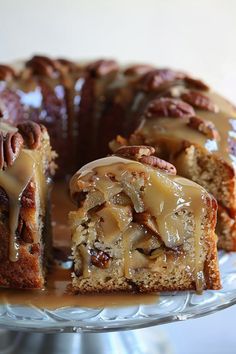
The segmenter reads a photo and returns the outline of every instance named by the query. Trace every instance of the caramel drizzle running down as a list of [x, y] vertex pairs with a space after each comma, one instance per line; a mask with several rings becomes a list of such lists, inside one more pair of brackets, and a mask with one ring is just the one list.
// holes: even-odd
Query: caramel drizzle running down
[[[201, 239], [202, 233], [201, 226], [201, 222], [205, 214], [205, 206], [203, 201], [205, 193], [204, 189], [195, 183], [178, 176], [169, 175], [159, 170], [155, 170], [140, 163], [117, 157], [110, 157], [98, 160], [84, 166], [74, 177], [71, 182], [71, 190], [72, 194], [78, 180], [78, 175], [81, 179], [88, 174], [95, 173], [97, 181], [107, 174], [109, 165], [109, 172], [115, 175], [118, 181], [123, 173], [130, 171], [144, 172], [149, 178], [149, 179], [143, 194], [143, 200], [146, 210], [150, 211], [151, 215], [155, 217], [162, 239], [167, 247], [174, 248], [184, 243], [186, 231], [182, 222], [174, 218], [175, 213], [182, 208], [186, 208], [194, 214], [194, 229], [192, 237], [194, 237], [195, 255], [194, 266], [191, 267], [193, 272], [197, 291], [201, 292], [204, 286], [204, 275], [203, 270], [204, 258]], [[127, 278], [131, 277], [130, 258], [131, 241], [129, 236], [129, 228], [124, 234], [124, 274]], [[189, 258], [189, 262], [192, 264], [193, 260]]]
[[22, 195], [32, 176], [35, 168], [35, 162], [31, 155], [29, 151], [23, 149], [18, 157], [12, 166], [7, 168], [3, 171], [0, 171], [0, 185], [5, 191], [8, 196], [9, 200], [9, 233], [10, 231], [9, 240], [9, 257], [10, 261], [15, 262], [19, 259], [19, 246], [16, 239], [16, 232], [18, 225], [19, 216], [21, 204], [21, 199]]

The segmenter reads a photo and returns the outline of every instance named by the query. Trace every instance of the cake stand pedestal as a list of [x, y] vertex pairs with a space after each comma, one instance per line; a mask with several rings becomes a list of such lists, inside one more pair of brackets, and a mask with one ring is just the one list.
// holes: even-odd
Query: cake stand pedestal
[[161, 329], [154, 327], [155, 328], [120, 332], [98, 333], [94, 334], [90, 333], [72, 333], [54, 334], [32, 333], [6, 331], [4, 330], [0, 332], [0, 354], [47, 354], [45, 353], [56, 354], [114, 354], [171, 354], [172, 352], [168, 341]]

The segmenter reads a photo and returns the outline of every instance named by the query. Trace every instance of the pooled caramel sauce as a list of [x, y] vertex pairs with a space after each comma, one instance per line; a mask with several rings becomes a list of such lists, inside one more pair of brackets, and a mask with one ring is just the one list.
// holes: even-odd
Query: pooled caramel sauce
[[[191, 212], [194, 218], [194, 230], [191, 237], [194, 237], [195, 251], [195, 265], [193, 271], [195, 279], [197, 291], [201, 292], [204, 284], [203, 269], [203, 265], [204, 261], [201, 257], [202, 246], [201, 245], [201, 238], [202, 234], [201, 227], [201, 221], [205, 214], [205, 206], [203, 200], [206, 193], [202, 187], [193, 182], [178, 176], [174, 176], [158, 169], [154, 169], [148, 166], [135, 161], [134, 161], [113, 156], [95, 161], [81, 169], [71, 181], [71, 190], [72, 194], [77, 191], [77, 184], [78, 180], [87, 180], [91, 174], [96, 176], [93, 182], [94, 188], [102, 192], [101, 187], [101, 181], [108, 172], [114, 176], [118, 182], [128, 185], [127, 172], [133, 173], [134, 172], [143, 173], [147, 176], [148, 180], [142, 196], [142, 201], [144, 204], [144, 210], [148, 211], [155, 220], [162, 239], [165, 245], [173, 249], [184, 244], [187, 231], [184, 226], [184, 221], [180, 216], [179, 220], [176, 216], [178, 212], [185, 209]], [[129, 232], [132, 227], [131, 224], [123, 235], [124, 249], [124, 275], [129, 278], [131, 273], [131, 264], [130, 259], [132, 255], [130, 251], [132, 248], [132, 241]], [[106, 217], [103, 222], [109, 223], [109, 230], [111, 227], [111, 222]]]
[[106, 294], [76, 295], [71, 293], [70, 289], [71, 279], [71, 269], [66, 269], [69, 263], [64, 256], [70, 247], [70, 231], [67, 225], [67, 213], [75, 207], [70, 200], [68, 190], [65, 183], [57, 183], [53, 186], [52, 195], [52, 210], [53, 232], [53, 237], [54, 245], [63, 256], [63, 261], [58, 260], [54, 266], [50, 269], [47, 278], [47, 284], [43, 290], [30, 290], [0, 289], [0, 303], [6, 304], [34, 306], [41, 308], [53, 309], [63, 307], [82, 307], [91, 308], [129, 306], [144, 304], [150, 304], [155, 303], [158, 299], [158, 294]]
[[182, 142], [184, 140], [202, 147], [208, 151], [221, 157], [236, 169], [236, 157], [231, 154], [229, 148], [229, 139], [236, 140], [236, 112], [232, 105], [223, 98], [215, 93], [209, 92], [210, 93], [205, 93], [219, 109], [217, 112], [212, 112], [200, 110], [196, 110], [196, 115], [205, 121], [209, 121], [214, 124], [220, 136], [219, 140], [209, 138], [202, 133], [192, 128], [187, 125], [188, 119], [182, 118], [174, 118], [162, 117], [146, 119], [139, 128], [138, 131], [145, 139], [148, 144], [155, 146], [158, 141], [162, 139], [169, 139], [171, 144], [171, 139], [177, 139]]
[[54, 309], [64, 307], [78, 307], [89, 308], [112, 307], [130, 306], [139, 305], [151, 304], [158, 301], [158, 294], [125, 294], [121, 293], [107, 294], [88, 294], [84, 295], [74, 294], [70, 293], [71, 274], [70, 270], [57, 267], [53, 267], [48, 275], [47, 282], [47, 286], [42, 290], [27, 290], [5, 289], [1, 289], [0, 294], [0, 304], [22, 305], [33, 306], [44, 309]]

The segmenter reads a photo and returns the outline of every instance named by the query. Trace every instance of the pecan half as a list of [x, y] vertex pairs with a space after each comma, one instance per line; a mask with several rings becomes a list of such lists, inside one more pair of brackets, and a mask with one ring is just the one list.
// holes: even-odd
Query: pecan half
[[155, 149], [153, 147], [149, 146], [141, 146], [143, 145], [138, 146], [132, 145], [134, 146], [123, 146], [119, 148], [115, 152], [116, 155], [121, 156], [132, 158], [134, 158], [138, 160], [144, 156], [149, 156], [155, 153]]
[[202, 118], [198, 117], [195, 116], [190, 118], [188, 123], [186, 124], [190, 127], [198, 131], [206, 136], [207, 138], [212, 139], [219, 140], [219, 134], [215, 126], [212, 122], [203, 120]]
[[135, 75], [143, 75], [149, 72], [154, 70], [154, 67], [150, 65], [144, 64], [136, 64], [126, 68], [124, 71], [124, 75], [130, 76]]
[[144, 113], [144, 116], [148, 118], [166, 117], [187, 118], [193, 116], [195, 116], [195, 112], [192, 106], [185, 102], [179, 99], [167, 98], [162, 97], [162, 98], [155, 99], [149, 103]]
[[93, 77], [102, 77], [107, 75], [113, 72], [117, 72], [119, 69], [118, 63], [116, 61], [112, 60], [104, 60], [100, 59], [102, 60], [98, 60], [89, 64], [86, 68]]
[[192, 87], [200, 90], [207, 91], [209, 90], [209, 86], [208, 86], [202, 81], [198, 79], [193, 78], [189, 76], [186, 76], [184, 79], [185, 83], [190, 87]]
[[10, 66], [4, 65], [0, 65], [0, 80], [8, 81], [12, 79], [15, 75], [15, 71]]
[[8, 167], [12, 166], [19, 154], [23, 145], [23, 138], [20, 133], [16, 132], [8, 132], [6, 136], [5, 137], [1, 131], [0, 136], [0, 168], [1, 170], [7, 167]]
[[32, 121], [25, 121], [27, 122], [23, 122], [17, 125], [17, 127], [19, 131], [22, 135], [28, 148], [31, 149], [36, 149], [40, 147], [41, 141], [42, 130], [40, 125]]
[[26, 63], [26, 67], [31, 69], [32, 73], [35, 75], [39, 75], [51, 77], [55, 76], [56, 71], [57, 73], [57, 68], [56, 61], [53, 60], [45, 56], [40, 56], [36, 55]]
[[186, 92], [181, 95], [181, 99], [185, 101], [190, 104], [196, 108], [201, 110], [205, 110], [213, 112], [215, 112], [215, 113], [219, 111], [219, 108], [213, 103], [209, 97], [205, 95], [198, 91], [190, 91]]
[[71, 61], [67, 59], [61, 58], [60, 58], [55, 61], [55, 64], [59, 71], [60, 69], [61, 71], [61, 67], [65, 68], [68, 72], [73, 72], [79, 69], [79, 65], [78, 65], [74, 62]]
[[174, 166], [171, 164], [153, 155], [155, 152], [155, 148], [154, 148], [150, 146], [145, 146], [139, 145], [141, 146], [124, 146], [119, 148], [114, 154], [120, 156], [135, 160], [140, 162], [151, 166], [155, 168], [158, 168], [167, 172], [174, 175], [176, 174], [176, 170]]
[[144, 76], [141, 77], [140, 82], [140, 88], [145, 91], [149, 92], [150, 91], [155, 91], [159, 89], [161, 85], [167, 82], [178, 80], [180, 80], [184, 78], [184, 74], [170, 69], [158, 69], [151, 71], [147, 72]]
[[110, 256], [106, 253], [105, 252], [94, 249], [91, 249], [90, 251], [91, 259], [91, 263], [95, 266], [99, 268], [100, 268], [104, 269], [109, 267]]
[[144, 156], [139, 159], [140, 162], [151, 166], [155, 168], [158, 168], [167, 172], [173, 175], [176, 175], [177, 172], [175, 167], [170, 163], [157, 157], [158, 156]]

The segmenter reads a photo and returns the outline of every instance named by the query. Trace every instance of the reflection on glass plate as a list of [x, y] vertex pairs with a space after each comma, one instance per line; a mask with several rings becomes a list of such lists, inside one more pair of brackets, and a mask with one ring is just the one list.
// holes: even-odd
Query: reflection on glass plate
[[68, 307], [58, 308], [54, 310], [41, 309], [34, 306], [30, 307], [5, 304], [0, 306], [0, 326], [7, 329], [34, 330], [38, 332], [104, 332], [117, 330], [141, 328], [154, 325], [203, 316], [230, 306], [236, 303], [236, 254], [220, 252], [219, 257], [223, 288], [219, 291], [205, 291], [202, 295], [198, 295], [192, 292], [186, 292], [166, 293], [161, 295], [154, 304], [147, 304], [113, 308], [108, 307], [99, 309], [78, 307]]

